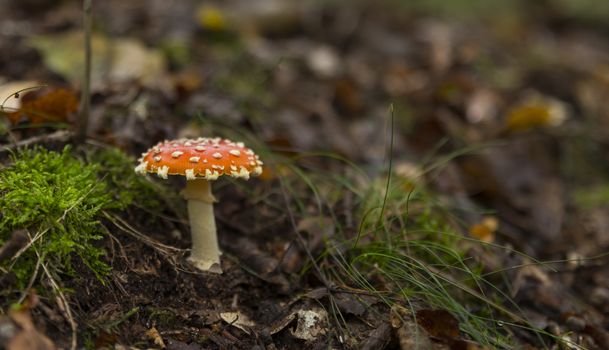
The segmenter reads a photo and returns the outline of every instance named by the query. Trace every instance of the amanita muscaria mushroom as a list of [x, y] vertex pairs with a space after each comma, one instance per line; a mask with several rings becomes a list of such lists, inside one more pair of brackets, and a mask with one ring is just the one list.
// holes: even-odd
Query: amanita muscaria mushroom
[[240, 142], [233, 142], [227, 139], [215, 138], [196, 138], [160, 142], [143, 154], [135, 171], [140, 174], [155, 173], [163, 179], [167, 179], [168, 175], [181, 175], [186, 177], [186, 186], [182, 193], [184, 197], [188, 202], [188, 211], [191, 228], [192, 244], [191, 256], [187, 259], [200, 270], [217, 273], [222, 273], [220, 262], [220, 252], [218, 244], [213, 208], [215, 199], [212, 194], [210, 181], [218, 179], [219, 176], [226, 175], [237, 178], [249, 179], [250, 175], [261, 175], [263, 164], [255, 153]]

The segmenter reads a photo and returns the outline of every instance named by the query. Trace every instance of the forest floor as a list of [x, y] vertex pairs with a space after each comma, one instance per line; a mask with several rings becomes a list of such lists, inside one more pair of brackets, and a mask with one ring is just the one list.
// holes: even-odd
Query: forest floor
[[[86, 141], [73, 137], [84, 69], [81, 1], [23, 1], [0, 2], [0, 232], [0, 347], [9, 350], [70, 348], [163, 349], [504, 349], [609, 349], [609, 103], [609, 5], [590, 11], [566, 1], [497, 1], [491, 11], [482, 1], [407, 5], [392, 1], [193, 1], [94, 1], [93, 13], [91, 110]], [[136, 158], [159, 141], [201, 136], [219, 136], [246, 143], [264, 160], [264, 173], [247, 181], [221, 178], [213, 184], [223, 275], [198, 271], [189, 264], [190, 232], [186, 203], [180, 194], [185, 179], [135, 175]]]

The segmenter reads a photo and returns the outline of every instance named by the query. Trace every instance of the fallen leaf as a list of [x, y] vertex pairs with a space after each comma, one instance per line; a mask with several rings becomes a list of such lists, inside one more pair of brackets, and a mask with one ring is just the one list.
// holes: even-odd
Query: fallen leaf
[[324, 45], [312, 48], [306, 57], [306, 62], [309, 68], [314, 74], [320, 78], [329, 78], [337, 76], [341, 70], [341, 62], [338, 54], [333, 47]]
[[432, 343], [428, 335], [424, 329], [411, 319], [412, 314], [411, 311], [398, 304], [394, 304], [391, 308], [389, 318], [391, 326], [396, 332], [400, 347], [403, 350], [420, 348], [421, 349], [432, 349]]
[[358, 299], [356, 295], [349, 293], [336, 293], [334, 297], [335, 297], [335, 301], [340, 310], [343, 312], [351, 314], [358, 316], [362, 316], [366, 311], [366, 306], [363, 302]]
[[401, 350], [420, 349], [433, 349], [433, 345], [431, 341], [425, 331], [413, 321], [409, 319], [406, 319], [397, 330], [397, 335]]
[[[138, 40], [127, 38], [110, 39], [100, 34], [92, 34], [92, 52], [91, 83], [94, 90], [100, 89], [104, 83], [137, 80], [145, 86], [163, 90], [171, 89], [171, 82], [166, 70], [166, 60], [159, 50], [147, 47]], [[84, 58], [82, 52], [84, 38], [81, 31], [66, 32], [66, 33], [35, 37], [29, 40], [29, 44], [40, 51], [48, 68], [66, 78], [76, 86], [81, 81], [84, 68]]]
[[327, 333], [327, 312], [321, 308], [315, 307], [308, 310], [299, 310], [296, 314], [298, 319], [296, 329], [290, 331], [296, 338], [308, 341], [316, 340], [319, 336]]
[[459, 339], [460, 335], [459, 328], [459, 322], [452, 314], [445, 310], [434, 310], [424, 309], [416, 312], [416, 322], [428, 332], [430, 336], [434, 337], [449, 343], [453, 342], [455, 340]]
[[251, 334], [251, 329], [256, 327], [256, 323], [251, 320], [248, 316], [239, 312], [223, 312], [219, 314], [221, 319], [232, 326], [242, 330], [247, 334]]
[[359, 349], [364, 350], [370, 350], [385, 349], [389, 344], [392, 340], [392, 330], [390, 324], [383, 322], [382, 324], [370, 333], [367, 337], [360, 345]]
[[169, 339], [167, 343], [167, 350], [203, 350], [203, 348], [195, 343], [194, 342], [189, 344], [175, 339]]
[[151, 339], [154, 343], [155, 344], [164, 349], [166, 346], [159, 332], [156, 328], [157, 327], [153, 327], [146, 331], [146, 336]]
[[61, 88], [46, 88], [24, 93], [21, 99], [21, 104], [17, 111], [11, 112], [7, 116], [12, 124], [15, 125], [22, 123], [26, 123], [30, 125], [37, 125], [47, 123], [63, 123], [68, 122], [70, 118], [78, 109], [79, 102], [75, 93], [69, 89]]
[[499, 97], [494, 92], [489, 89], [477, 89], [467, 98], [466, 105], [466, 116], [468, 121], [473, 124], [487, 121], [495, 119], [498, 108]]
[[[357, 294], [351, 293], [336, 292], [332, 294], [333, 301], [338, 307], [340, 311], [358, 316], [362, 316], [367, 310], [366, 306], [374, 303], [378, 301], [377, 299], [366, 295], [358, 296]], [[328, 289], [324, 287], [318, 288], [308, 292], [304, 295], [305, 297], [317, 300], [330, 296]]]
[[[57, 34], [33, 37], [27, 42], [41, 53], [45, 64], [52, 71], [64, 77], [71, 82], [76, 83], [81, 81], [84, 68], [84, 56], [82, 52], [84, 45], [84, 36], [81, 30]], [[110, 44], [106, 38], [98, 34], [93, 34], [91, 40], [92, 58], [91, 75], [92, 83], [94, 86], [103, 80], [107, 72], [107, 68], [110, 62], [108, 56]]]
[[567, 116], [567, 109], [565, 103], [553, 98], [542, 96], [535, 94], [528, 98], [522, 103], [511, 110], [506, 117], [506, 130], [513, 132], [520, 132], [539, 127], [557, 126], [563, 123]]
[[217, 31], [217, 32], [226, 30], [228, 26], [228, 22], [226, 17], [222, 10], [216, 7], [212, 6], [206, 4], [201, 6], [197, 11], [196, 17], [199, 24], [203, 29], [211, 31]]
[[134, 39], [125, 38], [112, 41], [112, 56], [111, 67], [109, 71], [109, 77], [112, 82], [127, 82], [131, 80], [138, 80], [145, 86], [149, 87], [167, 89], [170, 84], [170, 79], [166, 72], [166, 62], [164, 57], [159, 50], [147, 47], [141, 42]]
[[516, 274], [512, 283], [512, 289], [511, 294], [513, 298], [519, 291], [525, 287], [530, 286], [536, 287], [539, 286], [547, 288], [551, 286], [552, 282], [550, 278], [547, 273], [537, 266], [533, 265], [526, 265], [517, 270]]
[[495, 241], [495, 233], [498, 228], [498, 220], [494, 217], [488, 216], [480, 220], [482, 221], [473, 225], [469, 228], [469, 233], [474, 237], [484, 242], [489, 243]]
[[[52, 341], [42, 333], [38, 332], [32, 320], [28, 310], [11, 311], [9, 315], [14, 325], [10, 327], [14, 332], [12, 336], [10, 334], [5, 344], [0, 343], [7, 350], [30, 350], [34, 349], [39, 350], [54, 350], [56, 348]], [[9, 325], [6, 319], [2, 323]], [[3, 330], [6, 329], [7, 326], [3, 326]]]
[[269, 334], [273, 335], [281, 331], [291, 323], [296, 317], [296, 312], [290, 312], [290, 313], [279, 319], [273, 322], [268, 328]]
[[13, 112], [21, 107], [21, 99], [23, 98], [24, 92], [32, 88], [35, 88], [40, 86], [39, 82], [31, 81], [13, 81], [0, 85], [0, 102], [1, 104], [0, 111], [7, 112]]

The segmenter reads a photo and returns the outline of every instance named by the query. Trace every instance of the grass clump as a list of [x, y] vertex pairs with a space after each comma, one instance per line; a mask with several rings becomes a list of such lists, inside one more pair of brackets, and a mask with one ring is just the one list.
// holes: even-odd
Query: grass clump
[[333, 278], [347, 285], [355, 285], [378, 296], [390, 306], [397, 305], [407, 308], [415, 321], [417, 311], [423, 309], [439, 309], [449, 311], [459, 322], [459, 328], [468, 338], [486, 346], [503, 349], [512, 348], [515, 344], [508, 325], [531, 328], [520, 314], [518, 308], [502, 290], [506, 287], [485, 279], [483, 267], [474, 256], [467, 255], [468, 249], [476, 245], [484, 249], [492, 247], [463, 235], [459, 230], [458, 221], [436, 195], [426, 190], [424, 184], [418, 180], [393, 174], [390, 184], [381, 179], [372, 182], [367, 191], [360, 199], [360, 223], [358, 235], [347, 243], [348, 249], [330, 249], [328, 256], [338, 268], [331, 271]]

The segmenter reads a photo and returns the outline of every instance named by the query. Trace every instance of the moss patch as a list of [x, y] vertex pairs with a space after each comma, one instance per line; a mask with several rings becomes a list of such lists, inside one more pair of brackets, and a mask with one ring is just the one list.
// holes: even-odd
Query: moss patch
[[[13, 156], [12, 164], [0, 171], [0, 207], [2, 211], [0, 218], [0, 245], [9, 240], [14, 229], [26, 229], [32, 242], [25, 249], [0, 265], [4, 273], [15, 273], [18, 288], [22, 289], [31, 281], [35, 281], [42, 263], [55, 275], [75, 276], [75, 264], [84, 264], [102, 282], [110, 270], [110, 266], [104, 259], [106, 252], [96, 241], [103, 239], [107, 231], [100, 221], [104, 210], [124, 210], [139, 198], [156, 198], [149, 194], [154, 191], [151, 183], [133, 173], [132, 160], [118, 150], [86, 151], [88, 162], [77, 157], [69, 146], [62, 151], [56, 152], [38, 148], [21, 151]], [[149, 207], [159, 204], [153, 200], [147, 199], [138, 204]]]

